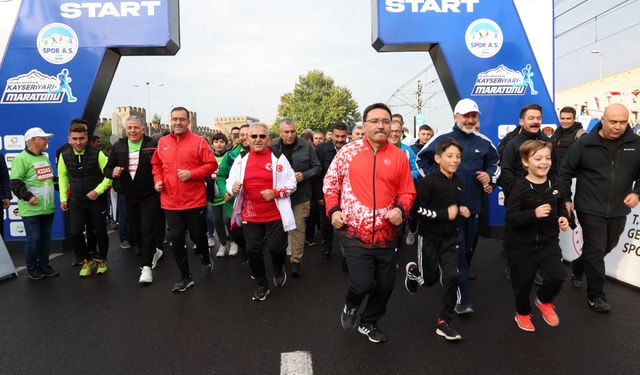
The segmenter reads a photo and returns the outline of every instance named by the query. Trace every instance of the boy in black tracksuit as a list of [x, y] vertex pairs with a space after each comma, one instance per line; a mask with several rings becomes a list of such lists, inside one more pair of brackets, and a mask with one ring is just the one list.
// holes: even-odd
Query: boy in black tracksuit
[[454, 173], [460, 164], [462, 148], [455, 140], [449, 139], [439, 143], [436, 148], [435, 162], [439, 164], [439, 170], [433, 172], [420, 182], [417, 190], [418, 244], [418, 263], [413, 262], [407, 263], [406, 270], [405, 286], [410, 294], [415, 294], [418, 285], [433, 286], [439, 278], [444, 289], [443, 302], [443, 307], [438, 316], [436, 333], [448, 340], [459, 340], [463, 337], [450, 325], [457, 299], [458, 251], [460, 242], [458, 214], [466, 218], [470, 216], [469, 208], [463, 206], [459, 206], [462, 189], [462, 180]]
[[555, 311], [553, 300], [560, 290], [566, 275], [561, 260], [562, 256], [558, 238], [559, 228], [565, 231], [568, 227], [568, 213], [562, 198], [563, 189], [560, 180], [552, 175], [548, 175], [551, 164], [552, 144], [539, 140], [530, 140], [523, 143], [519, 149], [523, 165], [528, 171], [527, 175], [516, 180], [508, 198], [505, 223], [510, 226], [506, 240], [509, 250], [509, 263], [511, 270], [511, 279], [516, 301], [516, 313], [515, 320], [520, 329], [533, 332], [535, 328], [531, 320], [530, 294], [536, 273], [539, 267], [544, 278], [544, 284], [538, 289], [535, 303], [548, 325], [555, 326], [559, 325], [559, 319]]

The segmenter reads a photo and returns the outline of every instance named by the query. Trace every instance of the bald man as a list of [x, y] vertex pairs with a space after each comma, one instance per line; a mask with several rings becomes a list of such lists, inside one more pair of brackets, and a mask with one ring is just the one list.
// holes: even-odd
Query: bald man
[[640, 185], [640, 137], [634, 134], [628, 123], [629, 117], [629, 110], [621, 104], [611, 104], [605, 110], [600, 122], [594, 127], [590, 133], [582, 137], [571, 146], [561, 167], [561, 177], [565, 187], [571, 187], [571, 178], [576, 178], [576, 193], [573, 202], [566, 202], [570, 212], [574, 207], [582, 227], [583, 239], [582, 255], [573, 262], [572, 285], [581, 287], [582, 274], [586, 275], [588, 304], [597, 312], [605, 313], [611, 310], [604, 293], [605, 271], [604, 258], [617, 244], [626, 223], [626, 215], [639, 203]]

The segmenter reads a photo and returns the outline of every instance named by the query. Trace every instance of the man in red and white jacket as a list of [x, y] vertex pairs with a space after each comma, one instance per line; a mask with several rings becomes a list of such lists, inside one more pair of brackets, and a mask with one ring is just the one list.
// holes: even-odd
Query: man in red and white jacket
[[386, 306], [393, 289], [395, 276], [395, 252], [398, 227], [407, 217], [416, 195], [408, 160], [402, 150], [388, 143], [392, 113], [385, 104], [375, 103], [366, 108], [363, 114], [365, 137], [340, 148], [325, 177], [323, 187], [327, 213], [334, 227], [338, 229], [349, 271], [349, 288], [346, 295], [346, 302], [341, 317], [342, 328], [351, 329], [356, 321], [356, 312], [365, 296], [369, 295], [367, 305], [362, 314], [358, 332], [368, 336], [370, 341], [377, 343], [386, 342], [386, 335], [375, 325], [386, 311]]
[[156, 191], [160, 192], [161, 206], [165, 211], [167, 227], [167, 240], [172, 249], [181, 274], [181, 280], [173, 286], [173, 292], [183, 292], [194, 284], [189, 268], [187, 252], [185, 248], [185, 234], [187, 229], [190, 236], [202, 258], [202, 268], [207, 274], [212, 271], [213, 263], [209, 251], [207, 238], [205, 213], [207, 204], [205, 178], [213, 173], [218, 168], [216, 160], [206, 140], [190, 131], [190, 113], [185, 107], [175, 107], [171, 112], [172, 133], [159, 139], [157, 148], [152, 158], [152, 169]]

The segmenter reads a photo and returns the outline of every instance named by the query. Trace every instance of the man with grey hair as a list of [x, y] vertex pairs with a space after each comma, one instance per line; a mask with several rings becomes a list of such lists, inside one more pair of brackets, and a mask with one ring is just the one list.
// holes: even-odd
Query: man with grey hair
[[278, 287], [284, 286], [286, 279], [285, 265], [286, 259], [286, 232], [295, 229], [295, 221], [289, 198], [296, 188], [296, 177], [289, 163], [284, 155], [269, 148], [270, 140], [268, 129], [264, 124], [252, 124], [249, 128], [249, 136], [248, 140], [250, 151], [242, 156], [236, 158], [229, 174], [226, 184], [227, 191], [239, 197], [235, 200], [231, 221], [231, 227], [242, 225], [252, 276], [256, 280], [257, 288], [252, 297], [253, 302], [264, 301], [269, 293], [269, 282], [266, 276], [263, 254], [263, 250], [267, 250], [271, 255], [274, 272], [274, 284]]
[[356, 141], [363, 138], [364, 134], [364, 129], [363, 125], [359, 124], [353, 128], [352, 135], [352, 141]]
[[135, 228], [135, 232], [139, 234], [143, 256], [139, 284], [150, 284], [153, 280], [152, 271], [163, 252], [155, 247], [154, 225], [160, 213], [160, 195], [154, 188], [151, 160], [157, 146], [157, 140], [145, 135], [145, 122], [143, 118], [133, 115], [125, 121], [126, 137], [118, 140], [113, 146], [104, 170], [105, 176], [112, 179], [112, 187], [125, 196], [129, 227]]
[[296, 136], [296, 124], [294, 120], [290, 119], [283, 119], [280, 123], [280, 140], [270, 147], [276, 154], [282, 153], [294, 170], [297, 184], [296, 190], [291, 197], [291, 203], [295, 220], [296, 227], [291, 234], [291, 276], [296, 278], [301, 276], [301, 264], [303, 256], [305, 240], [306, 220], [310, 213], [310, 201], [312, 197], [312, 188], [311, 179], [315, 176], [320, 174], [321, 170], [321, 165], [313, 148], [310, 144]]

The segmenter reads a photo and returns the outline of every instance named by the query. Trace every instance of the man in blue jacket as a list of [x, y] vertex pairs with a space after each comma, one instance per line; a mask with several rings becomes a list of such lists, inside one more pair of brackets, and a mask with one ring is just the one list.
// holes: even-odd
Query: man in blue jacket
[[450, 132], [440, 134], [429, 141], [417, 155], [417, 165], [421, 174], [425, 176], [437, 167], [434, 158], [436, 146], [442, 141], [451, 138], [455, 139], [462, 147], [462, 153], [461, 164], [456, 173], [463, 180], [463, 191], [461, 205], [468, 207], [471, 213], [470, 217], [463, 220], [461, 231], [461, 243], [459, 249], [458, 270], [459, 300], [454, 311], [459, 315], [473, 313], [473, 307], [470, 299], [468, 281], [469, 265], [471, 261], [478, 236], [479, 216], [485, 193], [490, 193], [500, 174], [499, 155], [495, 147], [489, 139], [483, 135], [474, 131], [480, 113], [477, 103], [470, 99], [462, 99], [456, 105], [454, 111], [454, 118], [455, 124]]

